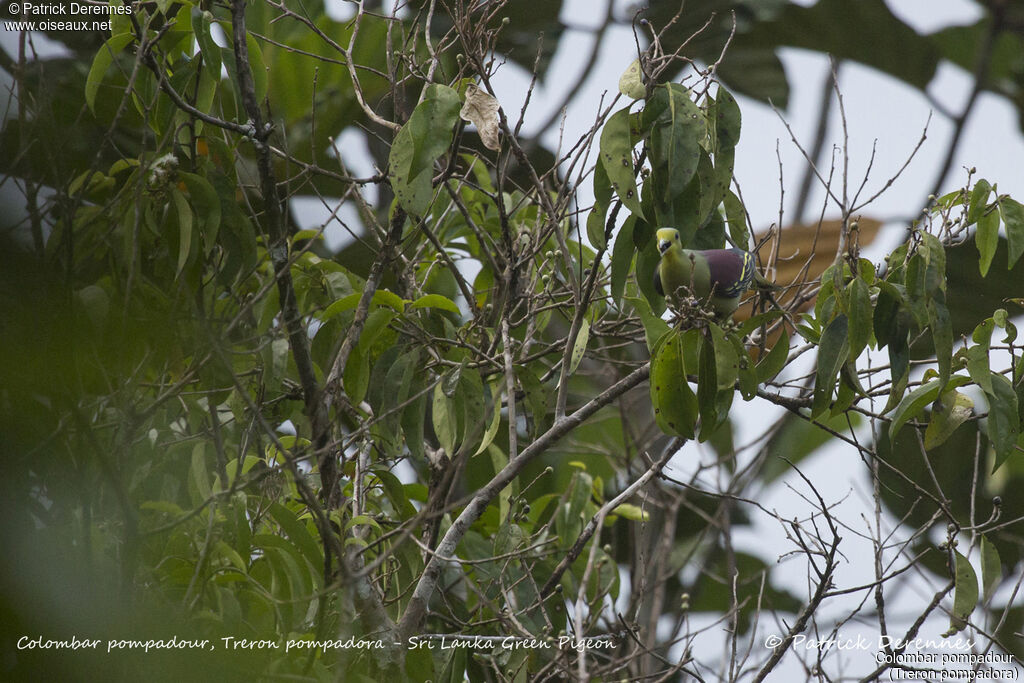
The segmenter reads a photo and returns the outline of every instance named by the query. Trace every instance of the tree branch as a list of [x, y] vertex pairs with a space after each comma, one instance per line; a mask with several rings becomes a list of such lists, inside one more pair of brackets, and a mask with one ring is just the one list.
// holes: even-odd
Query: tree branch
[[651, 364], [646, 363], [568, 416], [555, 422], [549, 429], [515, 457], [483, 487], [477, 493], [449, 528], [428, 562], [417, 584], [406, 610], [397, 626], [399, 640], [403, 641], [421, 627], [426, 614], [428, 602], [436, 586], [442, 567], [442, 561], [438, 558], [454, 555], [455, 548], [473, 522], [477, 520], [489, 504], [519, 473], [529, 462], [546, 451], [552, 445], [603, 407], [648, 378]]

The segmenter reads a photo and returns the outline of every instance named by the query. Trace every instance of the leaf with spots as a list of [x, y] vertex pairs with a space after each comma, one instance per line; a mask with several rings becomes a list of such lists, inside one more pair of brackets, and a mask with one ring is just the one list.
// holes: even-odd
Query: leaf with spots
[[634, 214], [643, 217], [636, 184], [633, 160], [633, 145], [630, 127], [630, 113], [628, 107], [613, 114], [606, 122], [600, 138], [600, 159], [609, 180], [623, 204]]
[[652, 168], [651, 179], [654, 183], [656, 200], [669, 204], [685, 190], [697, 171], [700, 160], [701, 142], [706, 134], [706, 116], [691, 99], [687, 89], [677, 84], [668, 84], [656, 88], [643, 113], [643, 128], [649, 132], [648, 151]]
[[652, 405], [658, 426], [667, 434], [687, 438], [693, 438], [698, 412], [697, 398], [688, 385], [684, 348], [684, 335], [675, 330], [669, 330], [656, 343], [652, 354], [650, 378], [650, 389]]
[[587, 219], [587, 233], [592, 246], [596, 249], [604, 248], [607, 244], [605, 233], [605, 222], [612, 195], [612, 187], [606, 171], [604, 165], [599, 163], [595, 166], [593, 184], [595, 198], [593, 207]]
[[718, 91], [711, 112], [713, 116], [713, 123], [715, 134], [715, 155], [734, 149], [737, 145], [740, 137], [742, 118], [740, 109], [734, 97], [723, 87], [719, 86]]

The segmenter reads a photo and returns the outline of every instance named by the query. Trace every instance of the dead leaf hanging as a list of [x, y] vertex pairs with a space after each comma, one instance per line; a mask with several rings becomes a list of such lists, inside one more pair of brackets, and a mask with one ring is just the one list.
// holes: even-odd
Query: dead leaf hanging
[[500, 147], [498, 135], [499, 120], [498, 115], [499, 104], [498, 100], [473, 84], [467, 86], [465, 102], [460, 111], [460, 116], [463, 120], [473, 123], [476, 127], [483, 143], [488, 149], [497, 151]]

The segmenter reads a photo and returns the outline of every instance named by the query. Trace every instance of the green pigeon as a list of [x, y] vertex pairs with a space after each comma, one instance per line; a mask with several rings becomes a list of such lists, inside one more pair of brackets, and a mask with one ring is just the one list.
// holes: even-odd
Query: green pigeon
[[721, 319], [727, 318], [737, 309], [741, 296], [754, 282], [763, 287], [773, 287], [755, 269], [754, 257], [748, 252], [738, 249], [687, 250], [682, 248], [679, 232], [672, 228], [662, 228], [656, 231], [657, 243], [661, 258], [654, 274], [654, 286], [660, 296], [675, 295], [680, 288], [702, 301], [709, 301], [716, 315]]

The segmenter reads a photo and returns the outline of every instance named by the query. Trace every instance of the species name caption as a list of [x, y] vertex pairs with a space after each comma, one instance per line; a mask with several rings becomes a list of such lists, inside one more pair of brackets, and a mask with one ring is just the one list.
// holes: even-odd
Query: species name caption
[[[18, 650], [83, 650], [108, 652], [166, 650], [199, 650], [212, 651], [220, 648], [230, 650], [282, 650], [287, 653], [296, 650], [311, 650], [382, 649], [386, 647], [383, 640], [358, 638], [326, 640], [292, 639], [282, 642], [271, 640], [238, 638], [229, 636], [216, 639], [189, 639], [176, 636], [166, 639], [135, 640], [131, 639], [98, 639], [80, 638], [76, 635], [68, 639], [58, 640], [26, 636], [20, 637], [16, 645]], [[527, 639], [516, 637], [456, 636], [423, 637], [411, 636], [404, 645], [409, 649], [449, 650], [454, 649], [572, 649], [578, 651], [605, 649], [615, 649], [615, 640], [607, 638], [579, 638], [564, 636], [555, 639]]]

